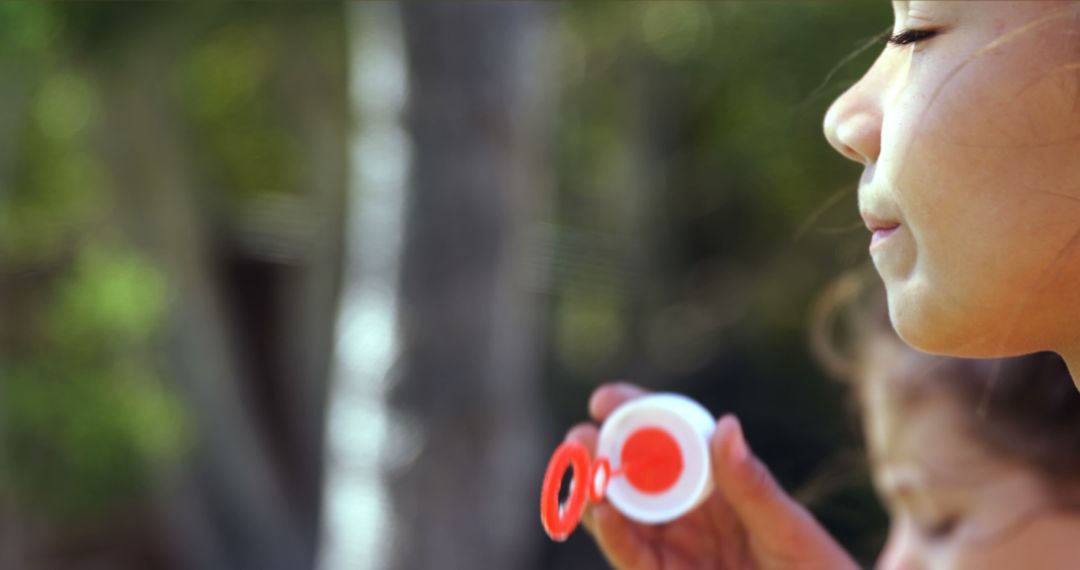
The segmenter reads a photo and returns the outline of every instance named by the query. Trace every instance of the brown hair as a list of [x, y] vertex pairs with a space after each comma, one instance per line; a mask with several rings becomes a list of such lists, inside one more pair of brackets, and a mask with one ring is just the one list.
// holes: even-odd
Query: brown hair
[[887, 363], [890, 367], [899, 364], [892, 359], [883, 361], [873, 358], [872, 347], [886, 343], [903, 351], [902, 366], [889, 371], [889, 396], [903, 406], [913, 406], [927, 398], [948, 397], [960, 414], [959, 425], [965, 435], [996, 457], [1030, 468], [1046, 482], [1047, 489], [1059, 507], [1080, 508], [1080, 394], [1071, 380], [1064, 361], [1055, 353], [1045, 352], [1003, 359], [966, 359], [922, 353], [905, 345], [891, 328], [881, 282], [864, 269], [840, 276], [821, 296], [815, 308], [811, 330], [811, 349], [830, 375], [852, 386], [857, 407], [863, 407], [868, 371]]

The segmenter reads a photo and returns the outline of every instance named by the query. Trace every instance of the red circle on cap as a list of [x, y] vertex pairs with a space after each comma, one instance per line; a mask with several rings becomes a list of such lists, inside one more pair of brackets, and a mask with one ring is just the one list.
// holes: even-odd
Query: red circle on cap
[[[578, 524], [584, 512], [587, 494], [592, 486], [592, 480], [585, 480], [590, 474], [588, 450], [580, 443], [569, 441], [558, 446], [550, 461], [543, 480], [541, 496], [541, 521], [545, 530], [552, 540], [562, 542], [571, 534]], [[558, 496], [564, 474], [569, 468], [573, 469], [570, 485], [570, 495], [564, 507], [559, 504]]]
[[636, 431], [627, 439], [622, 448], [621, 463], [630, 484], [643, 493], [652, 494], [663, 493], [675, 485], [683, 471], [683, 458], [679, 445], [667, 431], [656, 427], [647, 427]]

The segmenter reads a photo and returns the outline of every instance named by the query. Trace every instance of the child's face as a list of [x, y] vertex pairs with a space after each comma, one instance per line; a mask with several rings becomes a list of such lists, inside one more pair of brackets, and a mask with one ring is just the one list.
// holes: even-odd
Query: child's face
[[908, 406], [898, 406], [888, 387], [897, 378], [871, 378], [864, 397], [867, 436], [875, 483], [892, 516], [889, 536], [876, 568], [880, 569], [1013, 570], [1017, 568], [1064, 569], [1080, 568], [1080, 551], [1076, 548], [1080, 535], [1080, 517], [1053, 510], [1042, 483], [1031, 470], [999, 459], [984, 451], [960, 431], [957, 412], [946, 398], [932, 397]]
[[892, 321], [906, 341], [927, 351], [970, 356], [996, 356], [1043, 350], [1068, 350], [1077, 337], [1080, 295], [1070, 294], [1080, 276], [1080, 5], [1061, 1], [926, 1], [894, 2], [896, 33], [906, 30], [933, 31], [934, 35], [907, 45], [888, 45], [869, 71], [831, 106], [825, 120], [826, 137], [842, 154], [866, 165], [859, 189], [860, 210], [869, 225], [896, 230], [879, 232], [869, 252], [887, 288]]

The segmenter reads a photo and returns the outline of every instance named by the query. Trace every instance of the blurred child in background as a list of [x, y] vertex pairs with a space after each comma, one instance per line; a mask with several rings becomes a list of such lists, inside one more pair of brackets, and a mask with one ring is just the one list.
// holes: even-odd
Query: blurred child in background
[[[1080, 401], [1062, 358], [1047, 352], [1000, 360], [962, 359], [925, 354], [909, 347], [893, 333], [883, 298], [871, 303], [872, 310], [849, 308], [845, 319], [855, 340], [847, 357], [828, 342], [826, 313], [815, 336], [817, 353], [833, 374], [850, 381], [861, 415], [874, 482], [891, 516], [889, 538], [877, 564], [879, 568], [937, 569], [1080, 568]], [[839, 280], [832, 290], [842, 295], [858, 289], [855, 277]]]

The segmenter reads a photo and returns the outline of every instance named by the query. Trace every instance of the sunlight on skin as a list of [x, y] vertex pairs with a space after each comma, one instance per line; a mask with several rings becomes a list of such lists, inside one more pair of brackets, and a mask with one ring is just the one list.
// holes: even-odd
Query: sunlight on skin
[[1077, 4], [1058, 1], [976, 2], [895, 2], [895, 34], [913, 30], [920, 34], [885, 48], [871, 69], [831, 106], [824, 122], [827, 137], [840, 153], [866, 167], [859, 189], [860, 209], [868, 225], [889, 229], [870, 251], [887, 288], [892, 321], [905, 340], [924, 351], [961, 356], [1003, 356], [1055, 349], [1076, 365], [1080, 350], [1080, 295], [1073, 294], [1080, 279], [1080, 190], [1074, 181], [1080, 180], [1080, 113], [1076, 101], [1080, 94], [1080, 78], [1062, 72], [1076, 65]]

